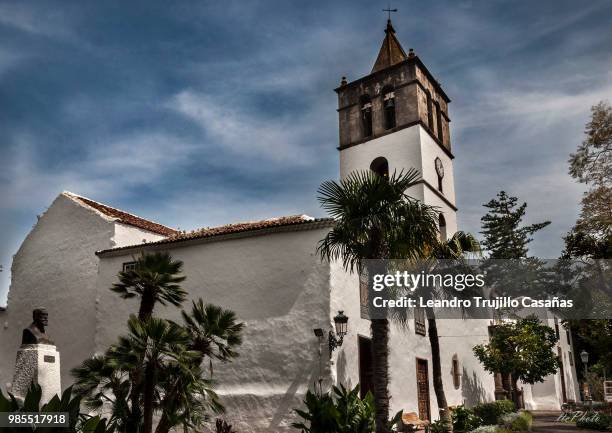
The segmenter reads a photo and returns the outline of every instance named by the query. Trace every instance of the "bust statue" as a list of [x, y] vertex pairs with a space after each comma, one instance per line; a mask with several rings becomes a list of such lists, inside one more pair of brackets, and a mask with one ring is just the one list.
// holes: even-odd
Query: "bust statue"
[[47, 335], [45, 332], [45, 328], [48, 324], [48, 313], [46, 309], [41, 307], [33, 310], [33, 323], [27, 328], [23, 329], [22, 340], [22, 344], [48, 344], [53, 345], [54, 343]]

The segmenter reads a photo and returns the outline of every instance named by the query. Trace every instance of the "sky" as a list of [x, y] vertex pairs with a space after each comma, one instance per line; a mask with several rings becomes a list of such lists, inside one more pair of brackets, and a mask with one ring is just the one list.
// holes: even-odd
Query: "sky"
[[[90, 2], [0, 1], [0, 265], [0, 305], [4, 304], [9, 283], [11, 258], [39, 216], [64, 189], [182, 230], [292, 214], [324, 215], [315, 198], [321, 181], [338, 178], [337, 87], [343, 74], [351, 81], [369, 73], [384, 35], [387, 1], [204, 1], [154, 2]], [[530, 252], [545, 258], [557, 257], [562, 249], [562, 238], [577, 218], [583, 188], [567, 175], [567, 157], [582, 141], [591, 106], [601, 100], [612, 100], [612, 5], [611, 1], [393, 1], [393, 24], [404, 49], [413, 48], [451, 98], [450, 110], [459, 228], [478, 234], [484, 204], [502, 189], [528, 203], [527, 223], [549, 220], [553, 223], [535, 236]]]

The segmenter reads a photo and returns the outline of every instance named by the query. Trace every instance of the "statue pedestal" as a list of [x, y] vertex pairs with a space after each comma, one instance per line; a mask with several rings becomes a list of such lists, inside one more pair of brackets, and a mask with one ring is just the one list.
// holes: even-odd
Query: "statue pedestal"
[[17, 353], [15, 371], [11, 391], [17, 398], [24, 398], [31, 383], [33, 382], [39, 384], [42, 389], [41, 405], [46, 403], [55, 395], [61, 396], [60, 357], [55, 345], [43, 344], [23, 344]]

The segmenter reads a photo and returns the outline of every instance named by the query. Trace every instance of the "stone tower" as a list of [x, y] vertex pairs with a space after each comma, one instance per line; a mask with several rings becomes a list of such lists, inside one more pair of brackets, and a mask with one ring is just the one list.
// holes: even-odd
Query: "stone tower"
[[371, 72], [367, 75], [349, 83], [343, 78], [341, 86], [334, 90], [338, 93], [340, 173], [342, 178], [354, 170], [370, 169], [382, 175], [414, 168], [421, 172], [423, 180], [408, 190], [409, 195], [439, 208], [441, 232], [444, 237], [449, 236], [456, 231], [456, 211], [453, 172], [453, 156], [451, 149], [448, 109], [450, 100], [436, 80], [412, 49], [406, 54], [395, 34], [392, 22], [388, 20], [383, 42]]

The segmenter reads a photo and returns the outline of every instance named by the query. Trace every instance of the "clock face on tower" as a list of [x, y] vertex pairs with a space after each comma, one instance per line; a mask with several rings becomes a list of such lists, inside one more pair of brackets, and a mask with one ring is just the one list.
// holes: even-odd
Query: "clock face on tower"
[[440, 158], [436, 158], [435, 161], [435, 168], [437, 173], [440, 178], [443, 178], [444, 176], [444, 168], [442, 162]]

